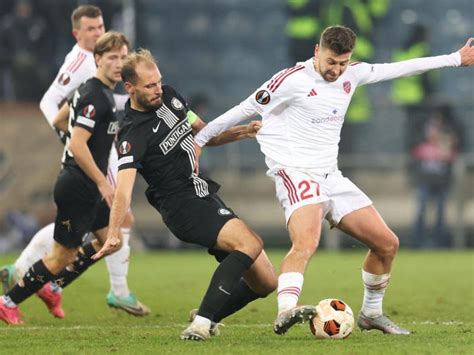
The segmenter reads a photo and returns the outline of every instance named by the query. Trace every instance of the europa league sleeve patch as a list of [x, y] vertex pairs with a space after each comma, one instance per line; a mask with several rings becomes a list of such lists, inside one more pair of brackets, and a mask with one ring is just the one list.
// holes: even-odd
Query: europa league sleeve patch
[[255, 99], [259, 104], [264, 105], [268, 104], [270, 102], [271, 98], [269, 92], [265, 90], [261, 90], [257, 92], [255, 96]]
[[131, 144], [127, 141], [122, 141], [119, 146], [119, 153], [123, 155], [124, 155], [130, 152], [131, 150]]
[[61, 73], [59, 77], [58, 78], [58, 82], [59, 84], [64, 86], [68, 84], [70, 84], [69, 83], [71, 79], [70, 75], [67, 73]]
[[95, 109], [94, 105], [90, 104], [83, 108], [82, 112], [83, 116], [87, 118], [91, 118], [95, 117], [96, 113], [96, 109]]

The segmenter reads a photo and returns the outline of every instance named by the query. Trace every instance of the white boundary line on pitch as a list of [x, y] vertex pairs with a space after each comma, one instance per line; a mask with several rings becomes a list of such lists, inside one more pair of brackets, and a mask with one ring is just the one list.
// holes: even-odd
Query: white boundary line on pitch
[[[121, 326], [106, 325], [98, 326], [84, 326], [80, 325], [64, 326], [12, 326], [0, 327], [0, 331], [7, 331], [11, 330], [18, 331], [53, 330], [57, 331], [66, 330], [68, 331], [75, 330], [120, 329], [162, 329], [181, 328], [185, 328], [189, 323], [181, 324], [157, 325], [143, 325]], [[440, 322], [426, 320], [428, 321], [414, 321], [410, 324], [429, 325], [441, 325], [456, 326], [465, 324], [461, 321], [444, 321]], [[267, 324], [262, 323], [258, 324], [233, 324], [228, 326], [232, 328], [261, 328], [272, 327], [272, 324]]]

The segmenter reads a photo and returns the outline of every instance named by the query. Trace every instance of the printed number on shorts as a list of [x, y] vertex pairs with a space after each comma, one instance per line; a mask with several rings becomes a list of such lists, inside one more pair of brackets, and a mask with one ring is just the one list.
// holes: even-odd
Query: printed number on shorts
[[[315, 196], [320, 196], [320, 187], [319, 183], [313, 180], [307, 181], [308, 180], [303, 180], [298, 184], [298, 188], [300, 195], [301, 200], [305, 200], [311, 198]], [[312, 192], [310, 191], [314, 191], [315, 195], [314, 196]], [[311, 189], [312, 185], [314, 189], [314, 190]]]

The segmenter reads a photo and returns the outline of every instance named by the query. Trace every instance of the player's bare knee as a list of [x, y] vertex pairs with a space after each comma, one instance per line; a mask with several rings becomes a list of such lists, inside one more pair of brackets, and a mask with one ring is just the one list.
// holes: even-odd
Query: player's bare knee
[[378, 256], [385, 259], [389, 258], [393, 258], [396, 254], [398, 250], [399, 246], [399, 240], [397, 236], [393, 235], [391, 237], [386, 239], [379, 245], [377, 247], [374, 251]]
[[256, 237], [249, 239], [246, 243], [241, 246], [241, 251], [245, 253], [249, 256], [254, 260], [256, 260], [258, 256], [259, 256], [263, 249], [263, 241], [259, 238], [254, 238]]
[[43, 259], [45, 264], [49, 271], [53, 274], [57, 274], [69, 265], [74, 262], [77, 254], [77, 250], [68, 250], [67, 252], [61, 253], [55, 253], [49, 254]]

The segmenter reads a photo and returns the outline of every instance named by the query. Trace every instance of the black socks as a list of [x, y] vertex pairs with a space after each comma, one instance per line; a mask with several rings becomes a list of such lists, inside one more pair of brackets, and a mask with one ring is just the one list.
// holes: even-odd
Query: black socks
[[198, 314], [200, 316], [213, 320], [215, 317], [228, 301], [241, 278], [244, 272], [250, 268], [254, 261], [247, 255], [239, 251], [233, 251], [222, 261], [215, 271], [211, 280], [210, 284], [199, 309]]

